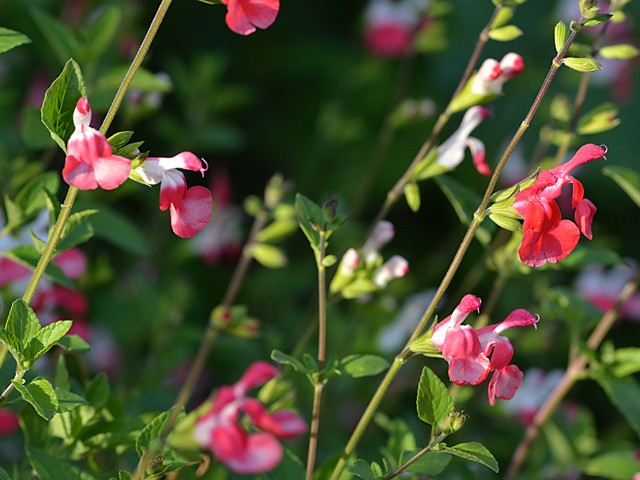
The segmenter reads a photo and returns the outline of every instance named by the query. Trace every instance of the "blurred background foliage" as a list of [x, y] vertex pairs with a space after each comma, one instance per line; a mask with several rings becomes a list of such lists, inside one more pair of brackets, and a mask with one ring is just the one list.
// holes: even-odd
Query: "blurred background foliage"
[[[300, 192], [319, 203], [330, 195], [339, 200], [339, 211], [350, 219], [331, 239], [330, 252], [337, 255], [358, 244], [386, 194], [407, 167], [449, 99], [493, 7], [489, 0], [455, 0], [441, 18], [445, 40], [432, 51], [394, 60], [373, 57], [362, 44], [364, 2], [283, 2], [275, 25], [245, 38], [231, 33], [224, 24], [225, 8], [185, 0], [174, 2], [144, 65], [149, 75], [138, 80], [110, 131], [135, 130], [133, 140], [145, 140], [141, 148], [166, 157], [187, 149], [206, 159], [214, 170], [228, 173], [234, 203], [241, 204], [250, 195], [261, 196], [268, 179], [277, 171], [293, 182], [292, 192]], [[157, 209], [157, 192], [130, 182], [115, 192], [82, 192], [78, 204], [107, 209], [126, 224], [118, 241], [107, 233], [114, 225], [109, 220], [83, 248], [91, 262], [78, 286], [90, 299], [89, 323], [111, 331], [119, 349], [120, 365], [110, 380], [132, 415], [171, 406], [184, 371], [198, 344], [212, 308], [220, 302], [235, 265], [233, 257], [210, 266], [196, 255], [193, 242], [174, 238], [166, 215]], [[39, 123], [37, 98], [60, 71], [70, 52], [83, 68], [95, 117], [103, 115], [156, 7], [156, 1], [95, 1], [0, 0], [1, 25], [27, 34], [33, 42], [0, 56], [0, 191], [13, 196], [20, 185], [40, 171], [60, 171], [65, 158]], [[330, 308], [328, 349], [341, 357], [349, 353], [379, 353], [378, 332], [393, 319], [407, 296], [437, 286], [465, 229], [435, 182], [421, 183], [422, 209], [414, 214], [401, 201], [389, 215], [397, 230], [391, 249], [409, 260], [412, 272], [367, 303], [341, 301]], [[191, 406], [197, 405], [216, 386], [233, 383], [254, 359], [267, 359], [274, 348], [290, 353], [316, 318], [316, 281], [314, 260], [305, 237], [299, 231], [284, 243], [290, 263], [275, 271], [254, 264], [238, 298], [261, 323], [260, 337], [252, 340], [224, 337], [217, 340]], [[489, 42], [482, 56], [500, 58], [510, 50], [522, 54], [526, 67], [522, 75], [505, 86], [505, 95], [493, 103], [494, 114], [473, 133], [486, 144], [488, 161], [492, 168], [527, 112], [555, 54], [552, 28], [565, 12], [555, 0], [531, 0], [517, 8], [513, 21], [525, 34], [510, 43]], [[539, 331], [512, 332], [519, 367], [559, 368], [566, 364], [571, 319], [555, 317], [548, 296], [556, 286], [572, 287], [575, 271], [548, 268], [509, 280], [491, 320], [500, 321], [515, 307], [542, 313]], [[592, 244], [615, 251], [622, 257], [639, 260], [637, 208], [612, 180], [601, 173], [604, 162], [593, 162], [578, 172], [588, 197], [598, 206]], [[607, 164], [638, 168], [637, 128], [640, 121], [640, 96], [632, 86], [627, 95], [596, 79], [606, 72], [595, 72], [584, 110], [609, 100], [619, 104], [621, 125], [610, 131], [581, 138], [581, 142], [608, 145]], [[328, 389], [321, 431], [319, 464], [339, 450], [378, 381], [335, 379]], [[521, 425], [498, 407], [487, 409], [484, 388], [462, 388], [456, 398], [472, 415], [461, 435], [484, 443], [505, 466], [522, 431]], [[569, 395], [579, 407], [581, 438], [587, 442], [626, 442], [633, 437], [593, 382], [585, 382]], [[403, 98], [433, 100], [436, 115], [407, 123], [395, 133], [379, 171], [370, 166], [381, 127], [396, 101], [399, 81], [405, 84]], [[573, 100], [580, 75], [563, 67], [515, 155], [541, 161], [540, 130], [549, 123], [551, 98], [562, 94]], [[420, 434], [414, 406], [417, 380], [424, 361], [413, 360], [401, 373], [383, 407], [386, 414], [404, 419]], [[439, 311], [444, 316], [456, 305], [474, 269], [482, 264], [483, 247], [475, 242]], [[450, 176], [481, 194], [486, 183], [467, 160]], [[637, 343], [638, 323], [620, 323], [611, 336], [617, 347]], [[362, 457], [374, 459], [386, 437], [381, 429], [372, 429], [359, 450]], [[44, 33], [51, 18], [59, 18], [76, 37], [57, 36], [58, 43]], [[476, 283], [472, 292], [484, 298], [491, 293], [495, 273], [489, 270]], [[311, 390], [300, 380], [297, 404], [306, 415]], [[549, 438], [533, 453], [538, 459], [552, 454], [554, 443]], [[459, 125], [459, 113], [445, 129], [441, 141]], [[627, 6], [631, 23], [639, 17], [637, 2]], [[441, 376], [446, 375], [445, 362], [429, 362]], [[188, 182], [208, 184], [211, 174], [201, 181], [194, 173]], [[640, 72], [631, 71], [633, 87], [638, 84]], [[243, 226], [245, 235], [251, 222], [245, 216]]]

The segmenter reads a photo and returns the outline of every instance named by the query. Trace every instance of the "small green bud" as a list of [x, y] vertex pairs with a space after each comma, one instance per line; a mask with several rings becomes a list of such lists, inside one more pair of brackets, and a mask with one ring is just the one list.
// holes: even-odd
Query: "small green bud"
[[468, 415], [463, 411], [456, 408], [452, 410], [439, 427], [442, 433], [446, 435], [452, 434], [458, 431], [462, 428], [468, 417]]

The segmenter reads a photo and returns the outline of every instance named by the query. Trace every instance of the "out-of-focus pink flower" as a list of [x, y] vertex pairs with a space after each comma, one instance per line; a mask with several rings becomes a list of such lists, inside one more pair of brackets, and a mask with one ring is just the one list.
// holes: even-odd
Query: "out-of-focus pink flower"
[[373, 263], [379, 256], [379, 252], [381, 248], [392, 240], [395, 234], [395, 229], [392, 223], [384, 220], [379, 222], [378, 222], [364, 244], [361, 251], [362, 256], [366, 263]]
[[12, 411], [7, 408], [2, 408], [4, 409], [0, 409], [0, 435], [5, 436], [11, 435], [19, 429], [19, 423], [18, 416]]
[[366, 8], [364, 21], [365, 25], [365, 44], [368, 50], [374, 55], [385, 58], [393, 58], [406, 55], [411, 51], [416, 33], [425, 22], [426, 2], [419, 2], [423, 4], [410, 0], [394, 1], [390, 0], [371, 0]]
[[373, 278], [374, 283], [381, 288], [385, 288], [391, 280], [405, 276], [409, 271], [409, 265], [406, 259], [398, 255], [394, 255], [380, 267], [376, 271]]
[[255, 32], [256, 28], [264, 29], [270, 26], [275, 20], [280, 8], [279, 0], [222, 0], [223, 4], [227, 5], [228, 11], [226, 17], [226, 22], [229, 28], [234, 32], [245, 36]]
[[474, 129], [485, 119], [491, 114], [490, 110], [480, 106], [475, 106], [468, 109], [464, 116], [458, 129], [446, 140], [438, 147], [437, 154], [437, 163], [451, 170], [455, 168], [463, 161], [465, 148], [469, 147], [472, 154], [474, 165], [479, 173], [486, 176], [490, 176], [491, 172], [489, 167], [486, 162], [484, 144], [479, 140], [470, 136]]
[[507, 338], [499, 335], [509, 328], [535, 325], [540, 318], [523, 309], [516, 309], [502, 322], [477, 330], [462, 323], [470, 313], [480, 308], [481, 300], [473, 295], [466, 295], [451, 315], [435, 326], [432, 337], [433, 344], [442, 351], [443, 357], [449, 364], [449, 379], [458, 385], [479, 385], [493, 371], [493, 376], [488, 386], [489, 403], [494, 406], [496, 397], [508, 400], [512, 398], [522, 381], [522, 373], [517, 366], [510, 364], [514, 352], [511, 344]]
[[112, 154], [112, 149], [105, 136], [95, 129], [89, 126], [91, 118], [91, 110], [87, 98], [79, 98], [73, 116], [75, 130], [67, 144], [67, 154], [65, 164], [62, 173], [64, 180], [70, 185], [83, 190], [91, 190], [100, 187], [107, 190], [115, 189], [127, 180], [131, 167], [131, 163], [128, 159]]
[[472, 93], [479, 95], [501, 95], [503, 86], [506, 81], [522, 72], [524, 68], [524, 62], [521, 56], [512, 52], [505, 55], [500, 62], [494, 59], [486, 59], [483, 63], [474, 77], [471, 86]]
[[206, 188], [201, 186], [187, 187], [187, 183], [183, 173], [177, 169], [183, 169], [201, 172], [203, 176], [207, 168], [200, 159], [190, 152], [183, 152], [171, 158], [159, 157], [149, 157], [139, 166], [135, 170], [145, 183], [152, 185], [160, 183], [160, 210], [170, 209], [171, 225], [175, 234], [183, 238], [189, 238], [205, 228], [210, 219], [212, 211], [212, 199], [211, 192]]
[[564, 374], [562, 370], [554, 370], [549, 372], [545, 372], [540, 369], [535, 368], [526, 372], [524, 379], [520, 387], [512, 399], [507, 403], [503, 403], [503, 408], [506, 412], [516, 415], [525, 425], [530, 423], [538, 410], [547, 399], [559, 382]]
[[[630, 281], [638, 271], [636, 266], [627, 266], [619, 265], [612, 268], [608, 271], [601, 265], [590, 265], [581, 271], [576, 280], [576, 289], [581, 296], [595, 305], [604, 312], [613, 307], [617, 301], [626, 283]], [[621, 312], [622, 316], [633, 320], [640, 321], [640, 294], [634, 294], [623, 306]]]
[[211, 189], [213, 200], [213, 211], [211, 219], [205, 228], [190, 242], [194, 250], [210, 265], [216, 264], [224, 258], [235, 260], [242, 251], [242, 224], [244, 217], [242, 209], [231, 202], [232, 193], [231, 184], [225, 171], [217, 170], [213, 172], [211, 183]]
[[339, 266], [339, 273], [348, 276], [353, 275], [356, 269], [360, 264], [360, 258], [356, 249], [350, 247], [343, 256]]
[[[306, 423], [294, 412], [287, 410], [281, 410], [271, 413], [257, 400], [247, 396], [248, 391], [265, 383], [277, 375], [278, 371], [274, 366], [265, 362], [257, 362], [251, 365], [239, 381], [233, 385], [221, 387], [214, 397], [210, 411], [201, 417], [197, 422], [194, 433], [196, 440], [203, 446], [210, 448], [217, 458], [235, 472], [243, 474], [259, 474], [275, 468], [283, 457], [282, 448], [277, 438], [289, 439], [306, 432], [307, 428]], [[252, 425], [263, 431], [250, 433], [241, 425], [241, 413], [245, 413]]]
[[[530, 267], [539, 267], [547, 262], [556, 263], [571, 253], [577, 244], [581, 233], [588, 239], [592, 238], [591, 226], [596, 207], [592, 202], [585, 198], [583, 185], [576, 179], [570, 175], [571, 170], [584, 163], [603, 157], [607, 150], [591, 143], [581, 147], [571, 160], [550, 170], [542, 170], [533, 185], [517, 194], [513, 207], [524, 219], [523, 227], [524, 235], [519, 251], [520, 260]], [[568, 184], [573, 185], [572, 205], [575, 210], [575, 223], [569, 220], [563, 219], [555, 199], [561, 195], [563, 186]]]

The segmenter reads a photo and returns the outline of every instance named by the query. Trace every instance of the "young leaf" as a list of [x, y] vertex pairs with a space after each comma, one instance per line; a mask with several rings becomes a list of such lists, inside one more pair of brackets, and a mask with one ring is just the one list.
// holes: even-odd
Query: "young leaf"
[[438, 445], [438, 448], [433, 450], [435, 452], [442, 453], [446, 453], [471, 461], [482, 464], [498, 474], [499, 468], [497, 461], [488, 449], [481, 444], [476, 442], [470, 442], [468, 443], [462, 443], [449, 448], [443, 444]]
[[613, 166], [615, 167], [606, 167], [602, 170], [603, 174], [612, 178], [633, 201], [636, 205], [640, 207], [640, 173], [627, 167]]
[[64, 349], [68, 351], [79, 352], [86, 352], [92, 350], [89, 344], [85, 342], [82, 338], [77, 335], [72, 334], [70, 335], [66, 335], [59, 340], [58, 339], [57, 345]]
[[322, 227], [323, 215], [322, 208], [303, 195], [298, 193], [296, 196], [295, 204], [299, 225], [305, 235], [308, 239], [311, 245], [314, 250], [319, 250], [320, 246], [320, 236], [318, 229]]
[[85, 396], [88, 402], [97, 409], [102, 408], [107, 402], [110, 393], [108, 378], [105, 373], [100, 373], [90, 381], [85, 391]]
[[135, 442], [135, 449], [139, 456], [142, 456], [147, 449], [151, 446], [154, 441], [158, 439], [163, 428], [169, 416], [169, 412], [167, 411], [161, 413], [143, 428]]
[[593, 57], [586, 57], [582, 58], [574, 57], [568, 57], [563, 59], [563, 63], [568, 67], [576, 71], [585, 73], [600, 70], [603, 68]]
[[454, 404], [444, 384], [428, 367], [424, 367], [421, 376], [418, 387], [417, 398], [417, 412], [420, 419], [430, 425], [435, 426], [439, 425], [454, 408]]
[[294, 232], [297, 228], [297, 222], [292, 219], [283, 219], [275, 219], [272, 223], [260, 231], [256, 236], [256, 240], [260, 242], [274, 242], [282, 240]]
[[41, 111], [41, 119], [53, 139], [62, 149], [66, 154], [66, 143], [74, 129], [73, 114], [78, 99], [86, 96], [86, 89], [80, 66], [71, 58], [65, 65], [62, 72], [46, 91]]
[[510, 41], [520, 37], [523, 33], [521, 29], [514, 25], [505, 25], [505, 26], [498, 28], [491, 29], [489, 33], [489, 37], [493, 40], [504, 42]]
[[19, 341], [12, 332], [8, 332], [5, 328], [0, 328], [0, 341], [4, 343], [11, 354], [18, 364], [22, 364], [24, 361], [24, 356], [22, 352], [22, 348]]
[[34, 311], [21, 299], [17, 299], [12, 304], [5, 326], [5, 330], [14, 336], [19, 343], [22, 353], [25, 350], [31, 341], [38, 333], [41, 329], [40, 323]]
[[65, 389], [55, 387], [55, 394], [58, 401], [58, 412], [61, 413], [73, 410], [74, 409], [81, 405], [87, 405], [89, 402], [81, 396], [74, 393]]
[[71, 328], [72, 322], [71, 320], [60, 321], [54, 322], [40, 329], [29, 343], [25, 351], [25, 359], [30, 362], [34, 362], [52, 348], [67, 332]]
[[558, 53], [562, 50], [567, 39], [569, 35], [569, 28], [561, 21], [556, 24], [554, 31], [554, 42], [555, 48]]
[[638, 48], [630, 44], [617, 44], [619, 45], [614, 45], [602, 47], [599, 51], [599, 54], [604, 58], [608, 59], [625, 60], [633, 58], [637, 56], [640, 52]]
[[24, 400], [32, 405], [37, 413], [46, 420], [50, 420], [57, 413], [59, 405], [54, 388], [49, 381], [42, 377], [37, 377], [31, 381], [27, 386], [23, 385], [16, 381], [11, 381], [15, 388], [21, 395]]
[[354, 378], [377, 375], [385, 370], [389, 367], [389, 362], [382, 357], [376, 355], [368, 354], [362, 355], [358, 354], [346, 356], [340, 363], [340, 370], [344, 372], [348, 375]]
[[420, 204], [421, 202], [419, 186], [416, 182], [408, 182], [404, 188], [404, 194], [408, 205], [412, 211], [417, 212], [420, 208]]
[[[379, 472], [374, 472], [373, 465], [371, 466], [364, 459], [359, 459], [349, 467], [348, 470], [351, 473], [364, 480], [377, 480], [381, 478], [381, 475], [376, 474]], [[380, 468], [376, 463], [376, 467]]]
[[274, 349], [271, 353], [271, 359], [276, 362], [282, 365], [288, 365], [292, 367], [295, 371], [301, 373], [306, 374], [311, 372], [302, 362], [295, 358], [280, 351], [281, 350]]
[[18, 193], [15, 198], [15, 203], [22, 211], [27, 220], [32, 218], [46, 206], [47, 198], [47, 191], [55, 194], [58, 190], [60, 182], [58, 173], [54, 172], [45, 172], [25, 184]]
[[1, 27], [0, 28], [0, 53], [3, 53], [23, 44], [30, 43], [31, 41], [27, 36], [23, 34], [16, 31]]
[[272, 245], [261, 243], [255, 243], [250, 250], [254, 259], [264, 266], [271, 268], [280, 268], [284, 266], [288, 263], [287, 257], [281, 249]]

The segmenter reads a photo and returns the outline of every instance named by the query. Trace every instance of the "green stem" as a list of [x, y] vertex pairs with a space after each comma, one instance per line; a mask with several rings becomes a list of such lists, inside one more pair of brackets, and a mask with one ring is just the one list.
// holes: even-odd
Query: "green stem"
[[429, 306], [402, 351], [396, 358], [371, 400], [348, 442], [332, 473], [331, 480], [337, 480], [344, 469], [348, 459], [353, 452], [383, 398], [388, 388], [403, 362], [411, 356], [410, 345], [425, 329], [442, 297], [449, 286], [471, 243], [476, 231], [487, 213], [487, 208], [501, 172], [511, 154], [529, 126], [550, 86], [554, 77], [561, 65], [562, 59], [568, 50], [576, 35], [577, 31], [572, 31], [563, 48], [553, 60], [552, 64], [532, 105], [524, 120], [517, 130], [499, 161], [486, 189], [484, 196], [454, 257]]
[[400, 466], [393, 472], [389, 475], [382, 480], [390, 480], [396, 477], [406, 470], [410, 466], [418, 460], [425, 454], [431, 450], [435, 446], [442, 442], [447, 436], [446, 434], [442, 433], [430, 443], [430, 444], [418, 452], [408, 460], [404, 464]]
[[[511, 459], [511, 463], [506, 475], [506, 480], [514, 480], [520, 470], [533, 443], [537, 438], [541, 428], [545, 425], [566, 395], [584, 372], [588, 359], [585, 354], [573, 356], [563, 377], [544, 403], [536, 413], [532, 421], [527, 428]], [[615, 305], [605, 313], [585, 344], [590, 352], [594, 352], [600, 345], [618, 317], [621, 309], [627, 300], [636, 292], [638, 279], [637, 277], [626, 284]]]
[[322, 373], [325, 365], [326, 357], [326, 328], [327, 320], [326, 297], [326, 268], [323, 263], [326, 253], [326, 231], [323, 230], [319, 232], [319, 242], [320, 246], [316, 258], [318, 274], [318, 300], [318, 372], [314, 384], [314, 391], [311, 422], [306, 471], [306, 480], [312, 480], [314, 472], [317, 450], [322, 394], [325, 382]]

